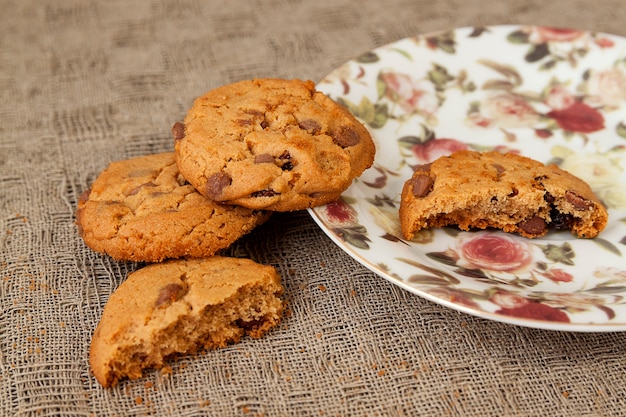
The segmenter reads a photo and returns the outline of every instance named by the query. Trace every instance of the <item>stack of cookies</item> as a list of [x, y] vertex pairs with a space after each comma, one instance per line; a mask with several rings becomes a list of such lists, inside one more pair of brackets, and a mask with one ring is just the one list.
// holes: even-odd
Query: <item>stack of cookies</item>
[[176, 122], [172, 129], [175, 151], [110, 163], [78, 202], [77, 222], [82, 239], [92, 249], [117, 259], [151, 263], [128, 277], [109, 299], [91, 344], [90, 363], [97, 380], [104, 386], [113, 386], [122, 377], [138, 378], [145, 367], [163, 367], [167, 358], [173, 355], [220, 347], [237, 341], [245, 334], [258, 338], [279, 322], [283, 309], [281, 279], [275, 269], [249, 260], [223, 257], [217, 254], [268, 219], [272, 212], [301, 210], [325, 204], [338, 198], [374, 160], [375, 146], [366, 128], [344, 108], [316, 90], [312, 81], [269, 79], [256, 79], [238, 82], [215, 89], [196, 99], [183, 122]]

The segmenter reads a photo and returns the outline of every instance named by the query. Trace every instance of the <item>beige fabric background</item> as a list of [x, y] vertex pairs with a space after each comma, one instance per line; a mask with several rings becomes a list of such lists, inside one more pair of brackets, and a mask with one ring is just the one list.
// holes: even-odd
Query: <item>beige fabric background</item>
[[626, 416], [626, 335], [621, 333], [595, 334], [542, 331], [486, 321], [452, 311], [401, 290], [366, 270], [331, 243], [305, 212], [278, 215], [226, 252], [276, 266], [283, 276], [291, 312], [281, 326], [261, 340], [246, 339], [232, 347], [175, 362], [171, 376], [148, 371], [146, 378], [106, 390], [97, 385], [88, 368], [89, 341], [107, 299], [128, 273], [141, 265], [113, 261], [84, 247], [73, 223], [77, 198], [110, 161], [172, 149], [170, 125], [183, 117], [193, 98], [211, 88], [241, 79], [267, 76], [318, 80], [343, 62], [373, 48], [410, 35], [461, 26], [512, 23], [566, 26], [626, 35], [626, 8], [621, 0], [397, 0], [373, 1], [327, 0], [209, 1], [195, 0], [79, 1], [1, 0], [0, 5], [0, 379], [0, 414], [8, 416], [142, 416], [146, 415], [217, 416], [442, 416]]

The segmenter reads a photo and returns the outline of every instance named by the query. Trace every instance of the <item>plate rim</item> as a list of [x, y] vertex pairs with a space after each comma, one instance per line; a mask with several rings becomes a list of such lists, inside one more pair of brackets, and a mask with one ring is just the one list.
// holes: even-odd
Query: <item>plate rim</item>
[[[403, 281], [395, 278], [377, 267], [359, 252], [354, 250], [326, 225], [317, 211], [325, 206], [307, 208], [309, 214], [331, 241], [353, 259], [371, 272], [398, 287], [422, 298], [447, 308], [479, 318], [491, 321], [528, 328], [557, 331], [588, 332], [613, 332], [626, 331], [626, 323], [561, 322], [517, 317], [477, 309], [447, 300], [410, 285]], [[477, 28], [492, 29], [500, 31], [518, 29], [529, 27], [546, 27], [569, 30], [575, 30], [588, 33], [613, 37], [622, 40], [626, 46], [626, 37], [607, 32], [554, 26], [517, 24], [503, 24], [497, 25], [462, 26], [449, 29], [420, 33], [395, 40], [366, 51], [366, 54], [394, 46], [402, 42], [406, 42], [417, 37], [431, 37], [443, 33], [473, 30]], [[324, 76], [317, 84], [318, 86], [326, 80], [337, 70], [355, 61], [361, 55], [357, 55], [339, 65]], [[355, 186], [354, 182], [351, 187]]]

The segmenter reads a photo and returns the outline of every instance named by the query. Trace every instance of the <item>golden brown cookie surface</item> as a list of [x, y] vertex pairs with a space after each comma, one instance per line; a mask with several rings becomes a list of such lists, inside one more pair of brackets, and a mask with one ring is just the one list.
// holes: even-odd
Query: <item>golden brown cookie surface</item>
[[93, 250], [106, 253], [118, 260], [127, 260], [153, 262], [186, 256], [199, 257], [209, 256], [224, 248], [268, 218], [269, 213], [232, 206], [221, 205], [207, 199], [197, 192], [180, 174], [175, 163], [173, 152], [169, 152], [113, 162], [95, 180], [90, 191], [78, 202], [77, 223], [85, 243]]
[[183, 122], [173, 125], [172, 134], [175, 140], [176, 160], [181, 173], [196, 189], [210, 199], [251, 208], [278, 211], [300, 210], [327, 203], [338, 198], [363, 171], [373, 163], [375, 146], [366, 128], [344, 108], [314, 88], [314, 83], [310, 81], [271, 79], [256, 79], [243, 81], [217, 88], [196, 99]]
[[90, 348], [90, 365], [97, 380], [105, 387], [115, 385], [119, 379], [126, 377], [133, 379], [140, 378], [145, 368], [162, 368], [171, 355], [193, 353], [202, 350], [218, 348], [237, 342], [246, 334], [257, 339], [279, 323], [284, 307], [281, 297], [283, 290], [279, 275], [273, 267], [259, 264], [247, 259], [215, 256], [203, 259], [174, 260], [148, 266], [134, 272], [116, 289], [107, 302], [101, 319], [94, 333]]
[[545, 235], [549, 229], [569, 229], [578, 237], [593, 238], [603, 230], [608, 220], [608, 212], [585, 182], [554, 165], [547, 166], [537, 161], [519, 155], [490, 152], [459, 151], [447, 156], [442, 157], [431, 163], [417, 168], [412, 176], [404, 185], [401, 197], [400, 218], [403, 235], [407, 239], [412, 239], [415, 233], [424, 228], [456, 225], [463, 230], [491, 227], [533, 238]]

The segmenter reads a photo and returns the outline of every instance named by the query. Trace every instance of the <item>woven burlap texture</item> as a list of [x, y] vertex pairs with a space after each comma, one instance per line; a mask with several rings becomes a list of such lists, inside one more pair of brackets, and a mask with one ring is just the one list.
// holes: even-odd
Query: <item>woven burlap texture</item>
[[529, 23], [569, 26], [626, 34], [622, 1], [521, 1], [402, 0], [374, 1], [325, 0], [215, 1], [189, 0], [107, 1], [65, 1], [4, 0], [0, 17], [0, 346], [0, 414], [8, 416], [87, 416], [200, 415], [403, 416], [475, 415], [486, 416], [626, 416], [626, 336], [621, 333], [588, 334], [536, 330], [487, 321], [453, 311], [406, 292], [374, 274], [347, 256], [319, 229], [306, 212], [279, 214], [224, 252], [275, 266], [283, 277], [289, 309], [281, 325], [259, 340], [246, 338], [235, 346], [173, 361], [171, 373], [148, 371], [142, 380], [122, 382], [113, 389], [102, 389], [89, 372], [88, 345], [107, 299], [128, 274], [143, 265], [116, 261], [89, 250], [79, 237], [73, 220], [78, 198], [109, 162], [172, 149], [170, 125], [183, 118], [193, 99], [213, 87], [246, 78], [269, 76], [318, 80], [341, 63], [375, 47], [418, 33], [469, 25]]

